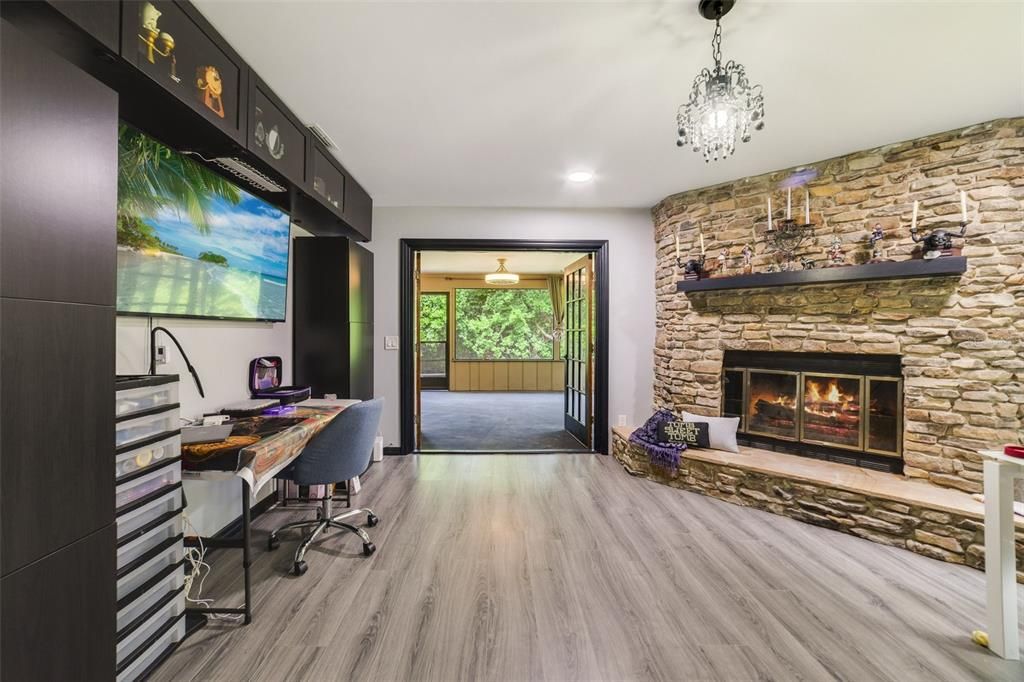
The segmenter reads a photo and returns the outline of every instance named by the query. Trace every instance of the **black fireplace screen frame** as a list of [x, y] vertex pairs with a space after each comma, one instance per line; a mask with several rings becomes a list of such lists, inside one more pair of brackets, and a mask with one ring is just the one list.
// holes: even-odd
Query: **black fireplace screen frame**
[[[741, 417], [737, 438], [740, 443], [750, 446], [894, 473], [903, 473], [902, 440], [902, 358], [897, 355], [834, 353], [810, 353], [726, 350], [723, 361], [722, 415]], [[861, 439], [860, 447], [855, 448], [799, 438], [794, 440], [750, 431], [749, 406], [749, 371], [761, 371], [797, 374], [797, 409], [798, 428], [801, 432], [805, 376], [823, 375], [831, 377], [856, 377], [860, 379]], [[897, 381], [895, 453], [871, 449], [868, 442], [869, 398], [869, 386], [872, 381]], [[735, 377], [737, 372], [742, 373], [742, 409], [736, 414], [735, 397], [728, 399], [727, 372]]]

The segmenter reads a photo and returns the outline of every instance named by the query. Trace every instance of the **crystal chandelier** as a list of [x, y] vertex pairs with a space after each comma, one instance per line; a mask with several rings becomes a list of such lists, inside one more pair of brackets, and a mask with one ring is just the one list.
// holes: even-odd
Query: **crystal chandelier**
[[502, 286], [509, 286], [519, 283], [519, 275], [512, 273], [507, 270], [505, 264], [506, 258], [498, 258], [498, 268], [495, 272], [486, 274], [484, 279], [487, 284]]
[[751, 129], [760, 130], [764, 125], [764, 109], [761, 85], [751, 85], [747, 79], [744, 66], [731, 60], [723, 65], [721, 57], [721, 19], [733, 6], [735, 0], [701, 0], [699, 10], [703, 17], [715, 20], [715, 30], [712, 43], [714, 64], [713, 69], [704, 68], [695, 79], [688, 103], [679, 107], [677, 115], [678, 133], [677, 146], [691, 144], [694, 151], [701, 151], [706, 162], [726, 158], [734, 153], [737, 137], [743, 142], [750, 141]]

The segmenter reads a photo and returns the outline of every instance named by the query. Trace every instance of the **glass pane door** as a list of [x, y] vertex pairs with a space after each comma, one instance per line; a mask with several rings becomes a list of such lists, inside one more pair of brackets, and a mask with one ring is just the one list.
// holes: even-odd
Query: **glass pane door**
[[421, 383], [422, 388], [448, 389], [449, 360], [448, 345], [449, 324], [448, 319], [449, 298], [447, 293], [422, 293], [420, 297], [419, 316], [419, 363]]

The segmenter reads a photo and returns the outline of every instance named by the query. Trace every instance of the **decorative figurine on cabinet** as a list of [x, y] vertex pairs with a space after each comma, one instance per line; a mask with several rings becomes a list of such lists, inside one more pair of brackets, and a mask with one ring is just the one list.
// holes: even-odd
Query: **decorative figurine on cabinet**
[[197, 78], [196, 83], [198, 91], [202, 94], [203, 104], [221, 118], [225, 118], [225, 112], [222, 97], [223, 83], [219, 72], [215, 66], [207, 65], [197, 67]]
[[827, 258], [829, 263], [828, 267], [832, 267], [845, 265], [845, 259], [842, 247], [842, 242], [837, 235], [834, 235], [831, 243], [829, 247], [826, 251]]
[[[152, 3], [146, 2], [142, 8], [141, 32], [138, 36], [146, 49], [146, 57], [150, 64], [155, 64], [155, 56], [158, 55], [170, 59], [170, 79], [177, 83], [181, 80], [176, 73], [176, 58], [173, 53], [175, 46], [175, 41], [169, 33], [161, 32], [158, 26], [158, 20], [162, 14]], [[158, 38], [163, 48], [157, 47]]]
[[961, 215], [959, 232], [949, 232], [943, 229], [936, 229], [924, 237], [918, 236], [917, 219], [919, 203], [916, 199], [913, 206], [913, 215], [910, 231], [913, 243], [922, 243], [920, 257], [927, 260], [942, 257], [956, 256], [960, 254], [961, 248], [953, 246], [953, 239], [957, 237], [965, 237], [968, 223], [966, 201], [966, 192], [960, 191]]

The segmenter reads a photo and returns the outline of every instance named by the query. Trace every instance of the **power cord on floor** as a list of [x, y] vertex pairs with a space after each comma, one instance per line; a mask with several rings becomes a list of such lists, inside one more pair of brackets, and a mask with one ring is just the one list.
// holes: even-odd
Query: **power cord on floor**
[[[206, 549], [203, 544], [202, 537], [188, 519], [187, 515], [183, 513], [182, 517], [187, 530], [191, 531], [197, 539], [198, 547], [190, 547], [185, 550], [184, 557], [189, 566], [184, 583], [184, 590], [186, 597], [186, 601], [204, 608], [211, 608], [215, 600], [201, 598], [205, 577], [210, 574], [211, 567], [205, 560]], [[241, 614], [206, 614], [210, 618], [216, 620], [224, 620], [234, 622], [240, 622], [245, 617]], [[195, 593], [193, 596], [193, 586], [195, 586]]]

